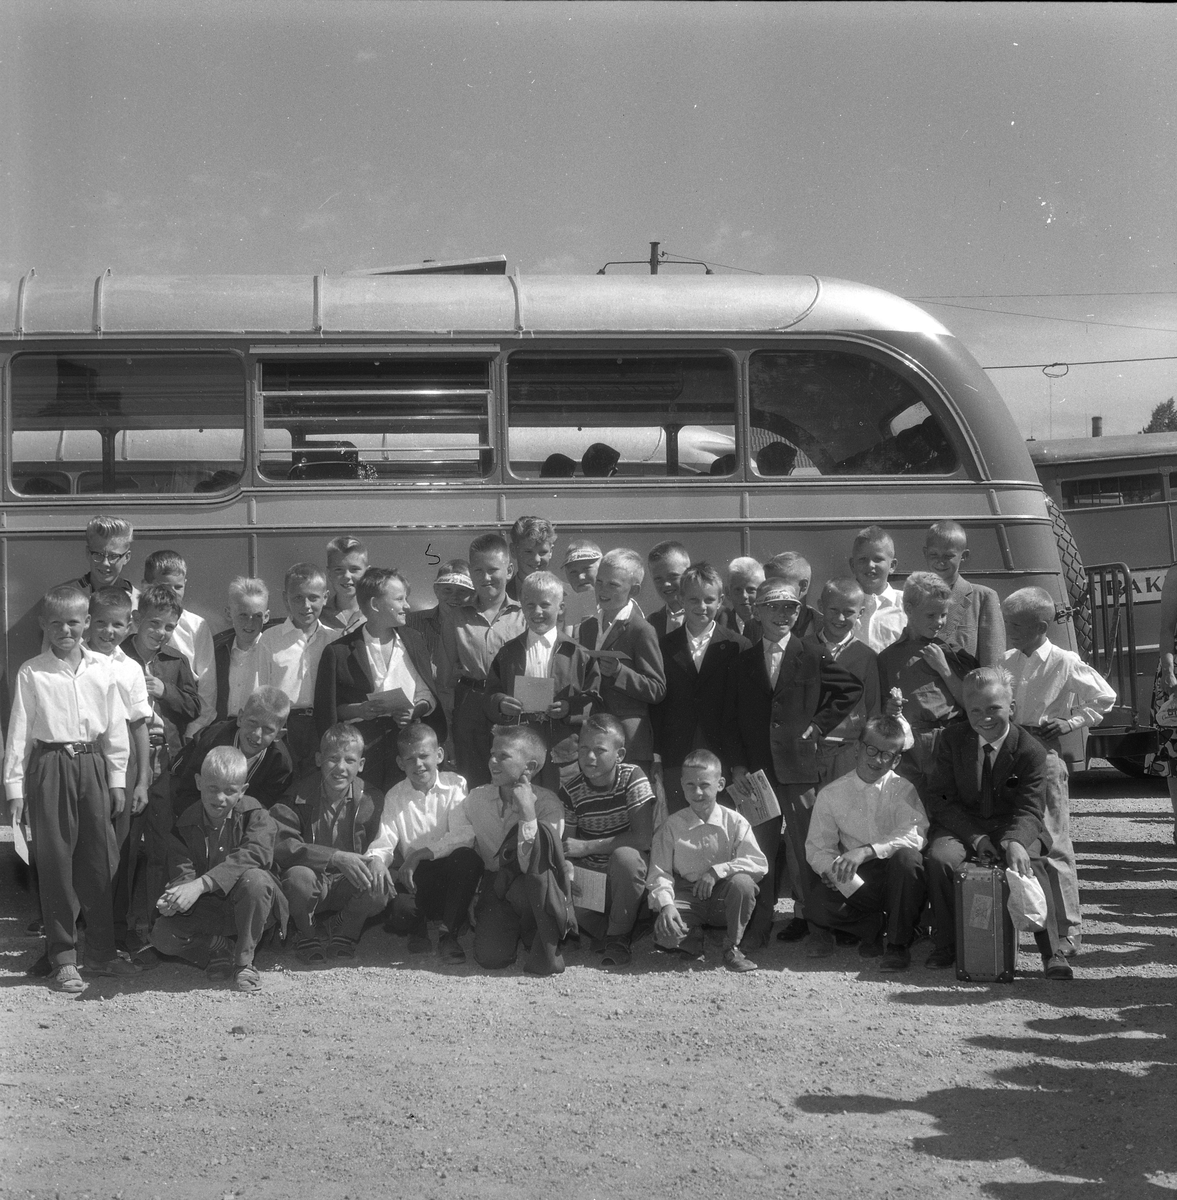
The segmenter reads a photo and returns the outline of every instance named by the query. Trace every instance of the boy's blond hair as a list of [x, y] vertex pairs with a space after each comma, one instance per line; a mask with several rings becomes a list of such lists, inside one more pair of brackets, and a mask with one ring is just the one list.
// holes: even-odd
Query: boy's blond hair
[[938, 574], [927, 571], [916, 571], [909, 575], [904, 585], [902, 596], [904, 610], [913, 610], [929, 600], [948, 601], [951, 597], [951, 589]]
[[521, 586], [521, 595], [529, 591], [538, 592], [542, 595], [564, 597], [564, 584], [552, 571], [538, 570], [527, 575], [523, 580]]
[[1025, 614], [1035, 615], [1049, 626], [1055, 620], [1056, 612], [1055, 602], [1046, 590], [1038, 587], [1026, 587], [1012, 593], [1001, 602], [1004, 616], [1013, 617]]
[[248, 769], [246, 757], [237, 747], [226, 745], [212, 747], [203, 759], [198, 772], [203, 777], [212, 776], [227, 783], [242, 784], [246, 783]]
[[623, 570], [629, 575], [632, 588], [636, 590], [641, 587], [645, 577], [645, 565], [641, 557], [637, 552], [627, 548], [615, 548], [604, 554], [601, 560], [601, 567], [609, 567], [616, 570]]
[[261, 686], [248, 696], [242, 705], [241, 714], [251, 711], [267, 716], [273, 717], [284, 722], [289, 715], [291, 708], [291, 700], [281, 689], [270, 686]]
[[105, 515], [96, 515], [89, 520], [84, 535], [84, 540], [88, 541], [92, 537], [105, 541], [118, 540], [125, 540], [129, 545], [133, 540], [133, 528], [131, 524], [122, 518]]

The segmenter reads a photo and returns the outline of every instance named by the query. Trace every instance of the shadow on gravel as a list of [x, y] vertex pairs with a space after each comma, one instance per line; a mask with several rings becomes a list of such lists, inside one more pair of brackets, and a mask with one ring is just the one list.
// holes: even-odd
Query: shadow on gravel
[[[850, 1112], [876, 1115], [905, 1109], [927, 1114], [937, 1122], [931, 1136], [913, 1139], [912, 1148], [936, 1159], [959, 1163], [995, 1163], [1018, 1158], [1033, 1169], [1063, 1178], [1048, 1181], [985, 1183], [984, 1194], [1006, 1200], [1069, 1200], [1074, 1197], [1125, 1198], [1171, 1197], [1177, 1176], [1177, 1140], [1173, 1136], [1172, 1095], [1177, 1083], [1177, 1021], [1171, 981], [1158, 979], [1150, 1001], [1116, 1009], [1104, 1019], [1068, 1014], [1027, 1021], [1026, 1036], [968, 1038], [969, 1044], [989, 1053], [1032, 1055], [1029, 1062], [994, 1070], [990, 1087], [944, 1087], [910, 1103], [869, 1095], [804, 1095], [796, 1102], [803, 1111], [816, 1114]], [[1068, 989], [1071, 1003], [1087, 1004], [1089, 998]]]

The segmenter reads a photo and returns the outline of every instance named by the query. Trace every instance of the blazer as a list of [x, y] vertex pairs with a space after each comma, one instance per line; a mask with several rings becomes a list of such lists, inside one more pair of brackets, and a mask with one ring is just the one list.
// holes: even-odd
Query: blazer
[[[195, 777], [208, 751], [217, 746], [234, 744], [238, 729], [238, 721], [234, 718], [207, 727], [187, 746], [173, 768], [173, 809], [178, 813], [200, 799]], [[267, 809], [286, 798], [295, 781], [291, 757], [284, 741], [279, 736], [266, 750], [247, 783], [248, 791]]]
[[[665, 605], [646, 618], [646, 619], [655, 631], [660, 643], [669, 633], [675, 630], [668, 630], [667, 626], [669, 613], [669, 609]], [[681, 628], [680, 624], [677, 628]]]
[[[235, 641], [236, 633], [232, 627], [213, 635], [215, 673], [217, 689], [216, 708], [216, 721], [226, 720], [229, 715], [227, 708], [229, 693], [229, 674], [231, 662], [231, 650]], [[264, 630], [282, 622], [280, 618], [272, 618], [264, 624]]]
[[763, 635], [763, 630], [758, 620], [754, 617], [743, 625], [743, 629], [739, 629], [739, 622], [734, 612], [730, 609], [724, 608], [719, 613], [716, 619], [718, 625], [727, 630], [742, 637], [750, 644], [759, 640]]
[[[303, 780], [289, 803], [277, 804], [270, 813], [277, 826], [277, 838], [274, 855], [275, 865], [282, 871], [301, 864], [319, 873], [328, 869], [335, 847], [315, 842], [315, 826], [321, 817], [325, 806], [322, 791], [322, 776], [316, 775]], [[379, 791], [364, 786], [363, 781], [358, 779], [353, 786], [349, 802], [354, 808], [353, 843], [350, 850], [362, 855], [379, 831], [385, 799]]]
[[[201, 706], [194, 674], [185, 656], [165, 647], [158, 652], [151, 670], [153, 675], [164, 684], [163, 696], [150, 702], [163, 723], [165, 741], [172, 755], [179, 754], [183, 740], [183, 729], [200, 714]], [[127, 638], [122, 647], [127, 656], [142, 666], [143, 662], [132, 638]]]
[[962, 649], [979, 660], [980, 666], [1001, 666], [1006, 648], [1004, 623], [999, 596], [993, 589], [969, 581], [959, 576], [952, 589], [945, 625], [938, 636], [947, 643]]
[[718, 621], [698, 669], [692, 658], [685, 626], [673, 630], [660, 641], [666, 677], [666, 693], [664, 699], [650, 709], [655, 751], [661, 756], [664, 767], [678, 769], [686, 755], [695, 749], [707, 749], [722, 757], [724, 708], [727, 675], [732, 663], [749, 644], [744, 637], [720, 625]]
[[[620, 663], [618, 673], [610, 678], [602, 675], [601, 696], [603, 709], [619, 720], [625, 729], [627, 742], [626, 761], [649, 761], [654, 753], [653, 736], [648, 707], [663, 700], [666, 690], [665, 669], [656, 634], [650, 623], [635, 613], [626, 619], [614, 622], [600, 649], [616, 651], [627, 657]], [[590, 650], [595, 649], [600, 618], [592, 617], [583, 621], [578, 631], [580, 644]]]
[[946, 830], [971, 848], [981, 836], [988, 835], [996, 846], [1004, 839], [1020, 842], [1031, 854], [1036, 841], [1047, 851], [1052, 843], [1043, 826], [1046, 783], [1046, 751], [1031, 732], [1011, 724], [1007, 737], [994, 758], [992, 770], [993, 815], [988, 820], [981, 817], [979, 737], [969, 724], [961, 723], [947, 727], [941, 736], [935, 765], [923, 798], [932, 826]]
[[[577, 717], [591, 704], [600, 702], [601, 677], [598, 660], [587, 653], [582, 646], [563, 634], [559, 634], [553, 649], [550, 671], [555, 683], [555, 701], [568, 701], [570, 708], [569, 719], [562, 721], [539, 719], [535, 714], [523, 719], [534, 722], [545, 734], [550, 749], [575, 731], [572, 717]], [[494, 658], [488, 675], [486, 689], [486, 715], [491, 725], [506, 723], [498, 707], [498, 697], [512, 694], [514, 677], [525, 674], [527, 637], [525, 633], [503, 645]]]
[[805, 740], [800, 737], [812, 723], [822, 737], [829, 735], [854, 708], [863, 692], [863, 683], [849, 671], [832, 661], [823, 648], [794, 634], [787, 644], [775, 688], [770, 686], [766, 665], [763, 639], [740, 653], [728, 671], [724, 713], [724, 760], [753, 772], [762, 769], [780, 784], [810, 784], [818, 782], [817, 737]]
[[[345, 705], [363, 703], [375, 688], [364, 640], [365, 625], [361, 625], [324, 648], [316, 680], [314, 712], [317, 737], [338, 722], [338, 708]], [[435, 730], [440, 744], [444, 744], [447, 726], [430, 655], [422, 635], [406, 626], [398, 630], [407, 657], [417, 672], [433, 692], [436, 702], [434, 710], [421, 719]], [[364, 735], [366, 747], [395, 730], [395, 723], [388, 717], [357, 722], [357, 728]]]

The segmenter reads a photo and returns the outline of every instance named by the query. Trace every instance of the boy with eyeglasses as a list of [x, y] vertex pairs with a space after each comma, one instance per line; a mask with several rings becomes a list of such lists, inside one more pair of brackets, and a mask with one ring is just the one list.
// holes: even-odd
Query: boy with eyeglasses
[[74, 586], [89, 596], [103, 588], [116, 587], [131, 596], [133, 606], [137, 603], [138, 593], [128, 578], [123, 575], [129, 562], [134, 528], [126, 521], [117, 517], [95, 515], [87, 524], [84, 539], [86, 550], [87, 572], [79, 578], [70, 580], [60, 586]]
[[861, 939], [859, 953], [864, 957], [880, 957], [880, 971], [901, 971], [910, 966], [910, 946], [926, 892], [922, 853], [929, 822], [914, 786], [893, 771], [903, 751], [905, 732], [897, 717], [877, 716], [868, 721], [857, 743], [855, 770], [824, 787], [816, 797], [805, 846], [807, 861], [825, 885], [812, 890], [807, 914], [811, 933], [809, 957], [828, 957], [835, 949], [834, 929], [856, 933]]

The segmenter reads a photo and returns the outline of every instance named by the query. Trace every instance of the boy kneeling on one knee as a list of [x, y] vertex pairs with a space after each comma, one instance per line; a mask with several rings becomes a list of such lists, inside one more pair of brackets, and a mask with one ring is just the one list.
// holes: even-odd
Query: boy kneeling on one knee
[[284, 934], [288, 911], [287, 901], [271, 870], [278, 825], [257, 800], [245, 794], [247, 763], [242, 751], [230, 746], [216, 746], [207, 753], [196, 776], [200, 800], [180, 814], [170, 840], [168, 863], [171, 882], [156, 903], [160, 916], [151, 931], [152, 943], [161, 954], [181, 957], [207, 969], [208, 978], [216, 981], [233, 980], [238, 990], [253, 993], [261, 988], [260, 976], [253, 965], [254, 951], [264, 932], [276, 922]]

